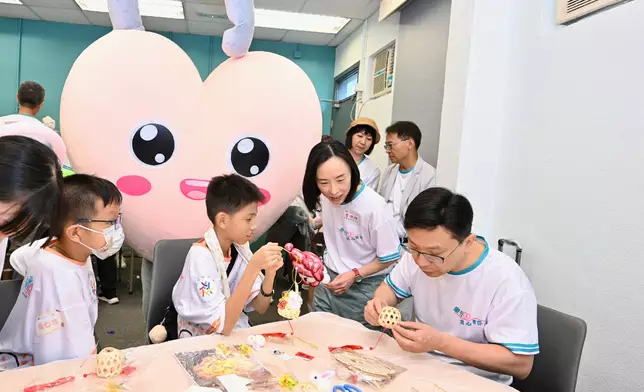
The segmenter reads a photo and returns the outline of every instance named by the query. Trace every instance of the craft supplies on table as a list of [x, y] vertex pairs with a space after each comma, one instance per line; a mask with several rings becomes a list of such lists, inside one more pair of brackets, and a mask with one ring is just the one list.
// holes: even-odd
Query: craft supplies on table
[[[279, 385], [279, 377], [289, 375], [299, 383], [289, 392], [323, 392], [312, 382], [311, 375], [315, 371], [322, 375], [328, 371], [334, 371], [328, 392], [336, 385], [353, 384], [364, 392], [387, 391], [411, 392], [413, 387], [419, 392], [451, 392], [466, 391], [489, 392], [512, 392], [512, 388], [485, 379], [444, 362], [431, 354], [411, 354], [403, 351], [391, 337], [385, 335], [374, 351], [366, 351], [378, 337], [378, 332], [370, 331], [355, 321], [347, 320], [328, 313], [310, 313], [291, 321], [299, 336], [321, 347], [316, 350], [296, 339], [287, 338], [280, 344], [268, 338], [265, 346], [251, 355], [272, 377], [272, 382]], [[122, 391], [184, 392], [194, 383], [193, 379], [177, 360], [174, 354], [217, 349], [218, 345], [232, 346], [246, 344], [248, 336], [269, 334], [275, 331], [286, 331], [289, 325], [284, 321], [233, 331], [232, 336], [213, 335], [203, 336], [132, 348], [125, 351], [126, 364], [122, 373], [112, 379], [102, 379], [90, 373], [95, 371], [96, 357], [56, 362], [41, 366], [0, 373], [0, 391], [22, 391], [29, 386], [51, 382], [66, 377], [75, 376], [75, 380], [53, 388], [50, 392], [105, 392], [107, 383], [112, 381], [123, 386]], [[337, 350], [330, 352], [328, 347], [335, 348], [347, 345], [366, 348], [355, 352], [363, 355], [367, 354], [385, 362], [407, 369], [402, 376], [395, 377], [381, 389], [357, 379], [353, 381], [353, 376], [346, 366], [333, 357]], [[306, 361], [294, 356], [298, 351], [314, 356], [314, 360]], [[135, 365], [136, 370], [126, 375], [124, 370]], [[293, 358], [289, 360], [281, 359], [282, 354]], [[273, 354], [274, 350], [279, 350], [281, 355]], [[234, 378], [225, 381], [238, 381]], [[433, 388], [437, 384], [441, 389]]]
[[388, 384], [399, 375], [407, 370], [407, 369], [376, 357], [363, 354], [355, 350], [334, 350], [331, 354], [334, 359], [343, 365], [348, 372], [352, 380], [356, 382], [364, 383], [376, 388], [381, 388]]
[[226, 392], [230, 389], [225, 386], [226, 382], [222, 380], [222, 376], [234, 375], [248, 380], [249, 388], [255, 391], [280, 391], [279, 380], [260, 363], [254, 356], [254, 350], [248, 345], [228, 345], [221, 343], [214, 349], [178, 353], [174, 354], [175, 358], [196, 384], [203, 387], [214, 387]]

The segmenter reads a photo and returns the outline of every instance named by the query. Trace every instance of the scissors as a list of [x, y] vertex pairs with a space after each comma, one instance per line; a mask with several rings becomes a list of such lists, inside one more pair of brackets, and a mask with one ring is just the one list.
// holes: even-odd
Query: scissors
[[335, 392], [363, 392], [359, 388], [353, 385], [349, 384], [345, 384], [343, 385], [338, 385], [334, 386], [332, 391]]

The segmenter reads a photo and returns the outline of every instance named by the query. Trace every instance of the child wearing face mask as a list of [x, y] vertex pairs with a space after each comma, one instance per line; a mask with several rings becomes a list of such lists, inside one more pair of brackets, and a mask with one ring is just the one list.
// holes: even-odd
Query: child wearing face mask
[[90, 258], [92, 254], [102, 260], [116, 253], [122, 245], [124, 238], [120, 216], [121, 194], [115, 185], [106, 180], [92, 176], [77, 174], [64, 178], [62, 199], [64, 208], [59, 226], [51, 228], [54, 240], [44, 239], [18, 249], [11, 256], [11, 264], [24, 278], [20, 294], [0, 334], [0, 371], [33, 365], [40, 365], [55, 361], [87, 357], [95, 352], [94, 328], [98, 312], [96, 284]]

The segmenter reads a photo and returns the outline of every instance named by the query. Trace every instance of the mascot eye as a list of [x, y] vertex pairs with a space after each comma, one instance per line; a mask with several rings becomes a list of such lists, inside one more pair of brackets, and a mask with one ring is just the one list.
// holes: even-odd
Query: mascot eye
[[142, 163], [153, 166], [161, 165], [167, 162], [173, 155], [175, 148], [175, 143], [174, 138], [170, 130], [165, 126], [155, 123], [150, 123], [139, 128], [132, 138], [132, 149], [135, 155]]
[[264, 142], [259, 139], [251, 137], [247, 137], [238, 141], [233, 148], [231, 155], [231, 162], [236, 172], [245, 177], [253, 177], [263, 172], [267, 167], [270, 155], [268, 148]]

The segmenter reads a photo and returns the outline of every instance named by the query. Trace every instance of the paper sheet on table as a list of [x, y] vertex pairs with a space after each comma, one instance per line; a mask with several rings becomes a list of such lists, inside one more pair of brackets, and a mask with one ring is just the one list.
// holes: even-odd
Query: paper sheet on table
[[219, 376], [218, 379], [224, 387], [228, 392], [248, 392], [248, 388], [246, 386], [252, 382], [252, 380], [238, 376], [234, 374], [229, 374], [231, 375]]

